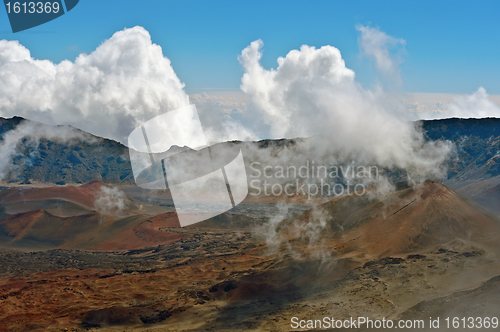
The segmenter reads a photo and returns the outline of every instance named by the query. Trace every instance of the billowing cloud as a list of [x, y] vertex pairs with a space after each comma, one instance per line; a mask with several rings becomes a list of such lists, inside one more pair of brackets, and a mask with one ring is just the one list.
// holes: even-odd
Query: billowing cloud
[[347, 156], [386, 167], [396, 166], [405, 169], [411, 169], [416, 173], [428, 175], [440, 173], [440, 164], [446, 159], [451, 149], [450, 144], [441, 142], [426, 142], [421, 132], [409, 121], [405, 106], [399, 98], [395, 98], [381, 90], [373, 91], [363, 89], [355, 80], [354, 72], [346, 67], [339, 50], [331, 46], [324, 46], [319, 49], [305, 45], [298, 50], [292, 50], [283, 58], [279, 57], [277, 69], [265, 70], [260, 63], [262, 41], [256, 40], [241, 52], [240, 61], [245, 71], [240, 89], [251, 97], [248, 107], [249, 112], [256, 112], [256, 117], [260, 117], [270, 129], [270, 136], [274, 138], [321, 135], [324, 148], [342, 151]]
[[[257, 109], [264, 110], [264, 120], [270, 127], [275, 137], [314, 135], [310, 131], [311, 127], [321, 126], [321, 119], [316, 118], [310, 113], [317, 109], [319, 98], [329, 87], [335, 87], [347, 93], [353, 86], [354, 72], [346, 67], [339, 50], [330, 46], [325, 46], [319, 49], [303, 45], [300, 50], [291, 50], [285, 58], [278, 58], [279, 69], [264, 70], [259, 61], [262, 55], [260, 49], [263, 45], [261, 39], [253, 42], [243, 50], [239, 58], [245, 70], [242, 80], [241, 90], [252, 97], [251, 101]], [[301, 96], [308, 96], [302, 99]]]
[[165, 112], [185, 106], [189, 104], [189, 96], [183, 91], [184, 86], [174, 72], [169, 59], [164, 56], [160, 46], [152, 43], [150, 35], [143, 27], [135, 27], [117, 32], [90, 54], [80, 54], [74, 62], [65, 60], [58, 64], [45, 60], [38, 60], [31, 57], [30, 51], [16, 41], [0, 40], [0, 116], [7, 117], [17, 115], [49, 124], [69, 124], [91, 133], [125, 143], [127, 135], [139, 124]]
[[361, 34], [358, 40], [361, 53], [374, 60], [377, 69], [386, 76], [398, 81], [400, 73], [399, 70], [399, 66], [401, 62], [401, 58], [398, 52], [394, 53], [393, 50], [399, 50], [401, 53], [401, 48], [406, 44], [405, 40], [395, 38], [376, 28], [374, 28], [367, 26], [359, 25], [355, 27]]
[[126, 208], [128, 207], [130, 199], [126, 195], [125, 193], [117, 188], [114, 188], [105, 186], [101, 186], [99, 192], [96, 194], [96, 198], [94, 202], [94, 206], [96, 210], [100, 212], [105, 214], [116, 215], [121, 215]]

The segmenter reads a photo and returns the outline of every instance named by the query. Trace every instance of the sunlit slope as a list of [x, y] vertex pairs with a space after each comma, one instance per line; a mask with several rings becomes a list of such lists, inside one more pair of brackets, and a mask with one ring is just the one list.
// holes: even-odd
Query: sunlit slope
[[462, 243], [477, 245], [483, 247], [497, 247], [500, 236], [500, 219], [484, 208], [446, 186], [434, 181], [428, 181], [423, 185], [405, 189], [379, 197], [370, 195], [342, 197], [322, 205], [315, 211], [309, 211], [299, 216], [284, 221], [280, 228], [292, 236], [299, 229], [307, 229], [306, 223], [314, 223], [320, 218], [327, 220], [327, 224], [321, 232], [322, 243], [332, 245], [336, 254], [357, 256], [369, 258], [386, 256], [412, 252], [432, 248], [458, 240]]
[[[93, 181], [79, 186], [65, 186], [38, 188], [14, 188], [0, 192], [0, 245], [6, 247], [37, 249], [55, 248], [120, 250], [133, 249], [163, 244], [180, 239], [181, 235], [159, 230], [170, 225], [159, 220], [149, 220], [154, 216], [165, 211], [165, 209], [139, 202], [123, 193], [117, 197], [101, 190], [109, 187], [100, 181]], [[109, 206], [96, 204], [100, 199]], [[117, 210], [118, 202], [123, 207]]]
[[70, 217], [59, 217], [51, 214], [44, 210], [38, 210], [13, 215], [0, 222], [1, 246], [18, 248], [39, 249], [50, 248], [85, 249], [123, 250], [154, 246], [171, 242], [180, 239], [183, 235], [161, 231], [160, 228], [166, 227], [160, 222], [154, 222], [146, 215], [137, 215], [119, 219], [94, 212], [88, 214]]
[[[4, 212], [11, 214], [26, 212], [43, 209], [57, 216], [66, 217], [75, 216], [93, 212], [97, 212], [122, 218], [128, 216], [140, 214], [155, 215], [169, 211], [168, 209], [138, 201], [118, 189], [99, 181], [92, 181], [83, 185], [69, 186], [57, 186], [34, 188], [11, 188], [6, 190], [0, 191], [0, 206], [4, 208]], [[2, 217], [0, 214], [0, 221]]]

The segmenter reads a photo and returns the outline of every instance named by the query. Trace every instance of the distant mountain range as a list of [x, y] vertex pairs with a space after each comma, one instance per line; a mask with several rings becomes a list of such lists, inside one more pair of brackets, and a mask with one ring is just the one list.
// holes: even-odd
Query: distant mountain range
[[429, 140], [433, 140], [444, 139], [452, 141], [457, 148], [458, 157], [448, 163], [448, 183], [455, 188], [460, 188], [468, 184], [479, 181], [494, 178], [500, 176], [500, 119], [495, 118], [473, 119], [461, 119], [454, 118], [440, 120], [422, 121], [422, 126]]
[[[134, 184], [133, 176], [127, 147], [115, 141], [86, 134], [93, 139], [87, 140], [74, 140], [69, 144], [38, 137], [37, 144], [30, 144], [30, 137], [23, 138], [12, 158], [13, 167], [5, 172], [4, 181], [27, 184], [38, 182], [62, 185], [69, 183], [84, 183], [95, 180], [116, 184]], [[500, 119], [493, 118], [477, 119], [452, 119], [421, 121], [420, 123], [429, 140], [445, 139], [454, 142], [458, 155], [447, 163], [448, 178], [445, 184], [472, 198], [500, 184]], [[248, 171], [249, 163], [259, 158], [259, 153], [265, 151], [268, 156], [276, 155], [286, 149], [293, 153], [293, 146], [308, 139], [282, 139], [278, 140], [264, 140], [256, 142], [243, 142], [235, 141], [216, 144], [213, 148], [214, 153], [242, 149]], [[0, 118], [0, 149], [6, 134], [28, 120], [18, 117], [8, 119]], [[401, 180], [401, 173], [393, 172], [393, 181]], [[226, 157], [219, 160], [227, 163], [234, 153], [228, 153]]]
[[[19, 182], [27, 184], [34, 182], [54, 183], [61, 185], [68, 183], [84, 183], [94, 180], [98, 180], [108, 183], [120, 183], [133, 184], [133, 178], [129, 158], [128, 148], [115, 141], [86, 134], [94, 139], [88, 140], [74, 140], [70, 145], [40, 137], [38, 144], [30, 144], [30, 137], [24, 138], [22, 144], [18, 144], [16, 153], [12, 159], [13, 169], [9, 170], [5, 179], [9, 182]], [[7, 133], [26, 121], [32, 122], [19, 117], [14, 117], [9, 119], [0, 118], [0, 149], [2, 149], [2, 142]], [[82, 132], [73, 127], [73, 131]]]
[[473, 119], [461, 119], [454, 118], [440, 120], [422, 121], [422, 126], [429, 140], [445, 139], [452, 141], [457, 149], [457, 156], [447, 164], [448, 170], [448, 179], [445, 183], [454, 189], [477, 202], [499, 216], [500, 213], [500, 119], [495, 118]]

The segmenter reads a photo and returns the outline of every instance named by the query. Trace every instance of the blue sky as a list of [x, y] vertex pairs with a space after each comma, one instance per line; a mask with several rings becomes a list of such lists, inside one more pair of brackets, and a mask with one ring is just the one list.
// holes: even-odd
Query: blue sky
[[170, 59], [178, 77], [185, 83], [187, 92], [195, 92], [205, 89], [238, 89], [243, 71], [237, 59], [238, 54], [253, 41], [260, 38], [264, 43], [263, 65], [267, 68], [276, 67], [276, 59], [305, 44], [314, 46], [333, 45], [341, 51], [347, 66], [355, 71], [359, 82], [369, 87], [378, 81], [372, 62], [359, 55], [358, 40], [359, 33], [354, 27], [359, 24], [377, 27], [389, 35], [406, 40], [406, 54], [401, 66], [402, 90], [411, 92], [472, 93], [481, 85], [490, 94], [500, 94], [500, 22], [498, 18], [500, 2], [496, 1], [274, 1], [240, 1], [92, 0], [82, 0], [72, 11], [53, 21], [24, 32], [12, 34], [5, 10], [0, 10], [0, 39], [17, 40], [31, 51], [33, 57], [58, 62], [64, 59], [73, 60], [81, 52], [91, 53], [103, 40], [110, 38], [113, 33], [126, 27], [143, 26], [150, 32], [153, 42], [162, 46], [164, 55]]

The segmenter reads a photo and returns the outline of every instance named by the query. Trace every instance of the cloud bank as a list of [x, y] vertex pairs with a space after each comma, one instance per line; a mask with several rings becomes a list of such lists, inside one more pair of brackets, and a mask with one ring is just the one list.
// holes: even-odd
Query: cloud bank
[[487, 118], [489, 117], [500, 118], [500, 100], [499, 96], [489, 96], [484, 87], [479, 87], [478, 90], [471, 94], [458, 95], [448, 94], [413, 94], [419, 96], [411, 96], [407, 94], [409, 98], [406, 99], [407, 109], [412, 113], [414, 120], [423, 119], [464, 118]]
[[196, 105], [204, 129], [204, 133], [209, 144], [226, 141], [239, 140], [255, 140], [259, 139], [258, 133], [246, 126], [241, 123], [248, 123], [252, 120], [245, 111], [248, 98], [244, 95], [240, 93], [225, 92], [221, 93], [205, 93], [190, 95], [190, 101]]
[[488, 98], [488, 95], [483, 87], [480, 87], [474, 94], [459, 96], [455, 97], [453, 102], [448, 106], [449, 113], [444, 113], [452, 117], [471, 118], [500, 117], [500, 107]]
[[185, 106], [189, 104], [189, 96], [183, 91], [184, 86], [174, 72], [169, 59], [163, 56], [161, 46], [152, 43], [150, 33], [141, 27], [135, 27], [117, 32], [90, 54], [80, 54], [74, 62], [65, 60], [58, 64], [45, 60], [37, 60], [31, 57], [30, 51], [16, 41], [0, 40], [0, 116], [9, 117], [17, 115], [48, 124], [69, 124], [96, 135], [117, 140], [124, 143], [129, 133], [139, 124], [165, 112]]

